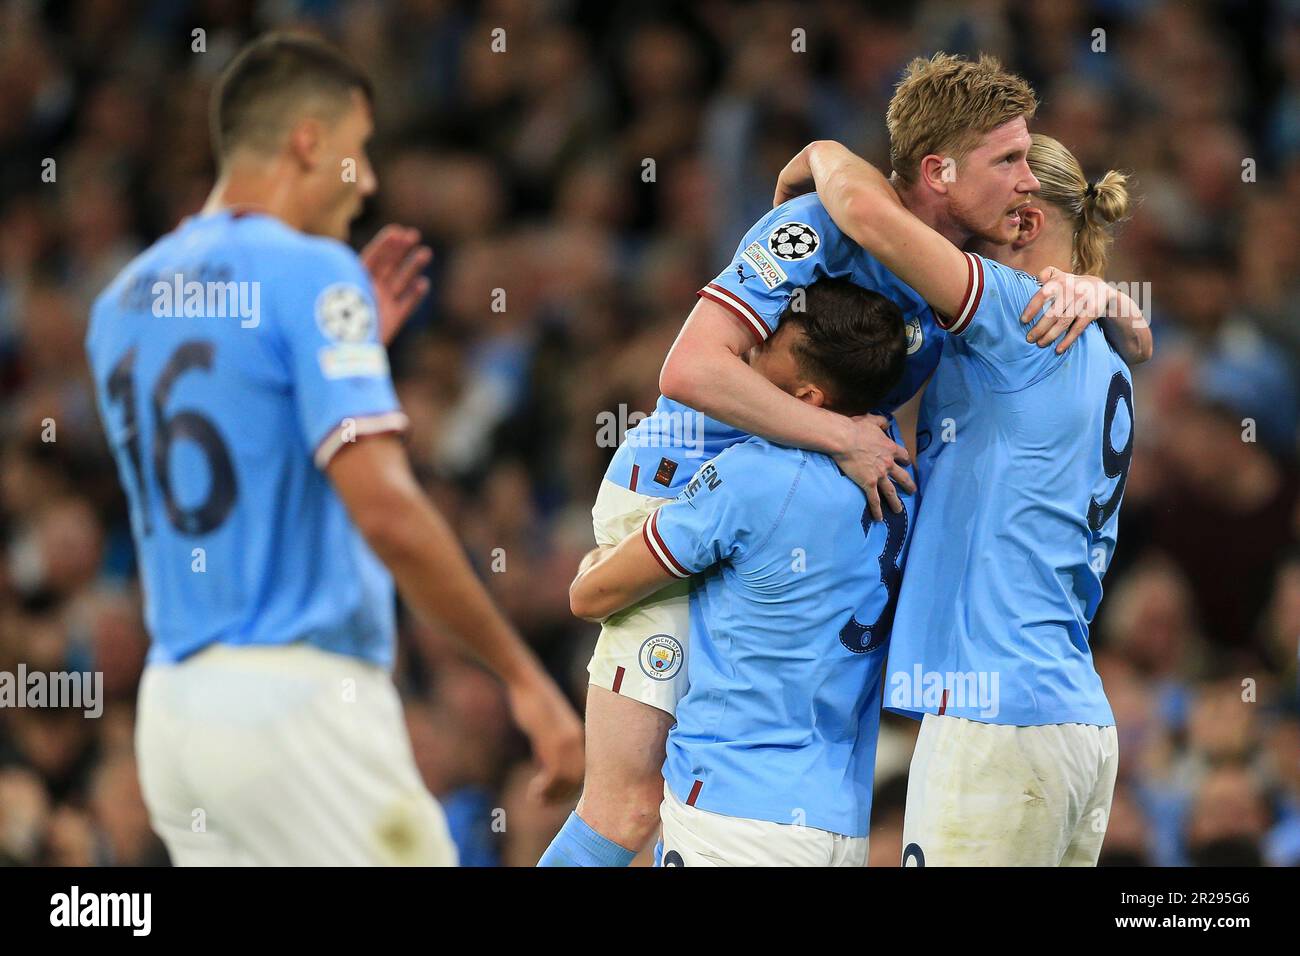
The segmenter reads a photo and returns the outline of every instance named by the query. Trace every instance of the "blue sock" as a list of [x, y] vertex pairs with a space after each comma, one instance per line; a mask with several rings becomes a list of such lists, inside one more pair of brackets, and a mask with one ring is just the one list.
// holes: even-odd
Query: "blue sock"
[[627, 867], [637, 854], [605, 838], [582, 820], [575, 811], [570, 815], [537, 864], [540, 867]]

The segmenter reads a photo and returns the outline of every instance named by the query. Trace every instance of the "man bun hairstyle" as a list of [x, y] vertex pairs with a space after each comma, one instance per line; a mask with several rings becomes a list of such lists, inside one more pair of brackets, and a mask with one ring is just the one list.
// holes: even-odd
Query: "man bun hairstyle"
[[1074, 154], [1056, 139], [1041, 133], [1033, 133], [1027, 159], [1031, 171], [1041, 184], [1037, 196], [1056, 207], [1072, 225], [1072, 268], [1077, 274], [1104, 277], [1113, 235], [1112, 225], [1128, 216], [1130, 207], [1128, 176], [1112, 169], [1095, 182], [1089, 182]]

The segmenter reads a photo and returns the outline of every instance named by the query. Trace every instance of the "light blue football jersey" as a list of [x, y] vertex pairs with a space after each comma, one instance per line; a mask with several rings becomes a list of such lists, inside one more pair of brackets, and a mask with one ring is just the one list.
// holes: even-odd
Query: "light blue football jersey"
[[[731, 816], [807, 826], [854, 837], [867, 835], [880, 711], [881, 673], [911, 531], [912, 498], [902, 495], [906, 511], [873, 522], [863, 492], [825, 455], [778, 446], [753, 436], [703, 466], [678, 497], [655, 510], [642, 527], [648, 546], [668, 572], [681, 578], [697, 572], [690, 594], [689, 690], [677, 706], [677, 723], [669, 733], [664, 774], [669, 788], [688, 805]], [[668, 635], [652, 635], [642, 648], [641, 665], [651, 679], [669, 676], [679, 650]]]
[[134, 260], [95, 300], [86, 341], [100, 412], [126, 494], [140, 566], [152, 661], [176, 662], [213, 643], [244, 645], [305, 642], [389, 667], [394, 655], [394, 595], [392, 578], [360, 536], [322, 469], [341, 444], [361, 435], [406, 427], [390, 379], [369, 277], [355, 253], [341, 242], [299, 233], [271, 217], [226, 211], [189, 219]]
[[1133, 446], [1133, 398], [1130, 372], [1096, 323], [1063, 355], [1027, 342], [1019, 315], [1040, 286], [1031, 276], [968, 253], [970, 279], [965, 303], [950, 328], [939, 367], [923, 399], [918, 425], [918, 515], [886, 669], [885, 707], [908, 715], [947, 714], [984, 722], [1025, 726], [1078, 722], [1106, 727], [1115, 724], [1089, 646], [1089, 627], [1102, 595], [1102, 579], [1115, 550], [1118, 516]]
[[[794, 292], [826, 276], [845, 279], [889, 298], [901, 308], [907, 332], [908, 354], [904, 376], [876, 411], [888, 415], [915, 395], [937, 365], [945, 335], [929, 305], [912, 289], [897, 278], [835, 225], [816, 194], [807, 194], [780, 205], [752, 227], [739, 244], [732, 262], [698, 294], [725, 307], [752, 335], [756, 345], [773, 335]], [[644, 495], [674, 498], [702, 463], [749, 436], [745, 433], [661, 395], [652, 414], [628, 432], [606, 471], [605, 479]]]

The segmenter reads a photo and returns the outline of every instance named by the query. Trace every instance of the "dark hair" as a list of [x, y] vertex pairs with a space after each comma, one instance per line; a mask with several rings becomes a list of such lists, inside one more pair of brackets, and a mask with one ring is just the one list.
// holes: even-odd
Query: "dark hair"
[[907, 347], [902, 312], [896, 303], [882, 295], [842, 279], [822, 278], [794, 294], [781, 319], [781, 328], [790, 325], [801, 329], [804, 337], [791, 348], [802, 372], [828, 395], [827, 407], [846, 415], [859, 415], [875, 409], [901, 378], [906, 363]]
[[368, 76], [331, 45], [313, 36], [275, 32], [263, 35], [243, 48], [223, 70], [213, 90], [210, 116], [213, 150], [219, 160], [229, 155], [235, 145], [248, 144], [270, 149], [276, 136], [298, 118], [296, 108], [313, 98], [337, 101], [340, 111], [352, 90], [359, 90], [373, 103], [373, 89]]

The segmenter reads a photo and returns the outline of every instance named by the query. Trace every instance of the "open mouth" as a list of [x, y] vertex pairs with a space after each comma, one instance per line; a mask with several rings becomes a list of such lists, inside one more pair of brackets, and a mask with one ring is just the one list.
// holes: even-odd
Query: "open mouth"
[[1026, 202], [1013, 207], [1007, 214], [1006, 218], [1009, 224], [1018, 228], [1021, 221], [1021, 211], [1027, 207], [1030, 203]]

